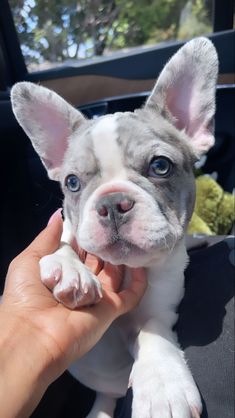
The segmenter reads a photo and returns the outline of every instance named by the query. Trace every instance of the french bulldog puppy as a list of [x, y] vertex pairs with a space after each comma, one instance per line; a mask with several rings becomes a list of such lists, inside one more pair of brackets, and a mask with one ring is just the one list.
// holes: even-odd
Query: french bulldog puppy
[[145, 266], [148, 277], [148, 288], [138, 307], [114, 323], [95, 347], [71, 367], [70, 372], [84, 384], [97, 391], [97, 398], [88, 418], [106, 418], [113, 417], [116, 399], [125, 395], [129, 383], [133, 390], [132, 418], [180, 418], [199, 417], [202, 407], [198, 391], [172, 328], [177, 320], [177, 307], [184, 294], [184, 271], [188, 261], [184, 240], [184, 236], [194, 207], [195, 191], [193, 168], [194, 162], [214, 144], [213, 121], [215, 110], [215, 92], [218, 68], [217, 54], [211, 42], [205, 38], [196, 38], [183, 46], [164, 67], [149, 98], [144, 107], [133, 112], [116, 113], [87, 121], [84, 116], [55, 93], [43, 87], [26, 82], [19, 83], [14, 86], [11, 94], [13, 110], [17, 119], [31, 140], [48, 172], [49, 177], [60, 182], [65, 197], [64, 202], [65, 219], [61, 246], [55, 253], [42, 258], [40, 265], [42, 282], [52, 290], [55, 298], [71, 309], [98, 302], [102, 296], [102, 289], [98, 279], [83, 265], [74, 249], [74, 241], [83, 249], [115, 265], [123, 264], [127, 267], [123, 286], [128, 286], [130, 267]]

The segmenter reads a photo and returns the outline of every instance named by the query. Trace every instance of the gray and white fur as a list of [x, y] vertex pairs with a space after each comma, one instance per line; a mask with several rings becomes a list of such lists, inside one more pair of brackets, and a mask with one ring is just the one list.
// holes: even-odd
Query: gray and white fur
[[[51, 288], [56, 299], [72, 309], [92, 303], [98, 303], [102, 295], [102, 290], [98, 280], [82, 263], [71, 245], [74, 240], [84, 249], [113, 264], [126, 264], [126, 284], [130, 267], [142, 266], [146, 268], [148, 279], [148, 288], [138, 307], [114, 323], [95, 347], [70, 368], [71, 373], [83, 383], [97, 391], [97, 398], [88, 418], [108, 418], [113, 416], [116, 398], [125, 395], [129, 381], [133, 389], [132, 418], [180, 418], [199, 417], [202, 407], [198, 391], [172, 328], [177, 320], [176, 309], [184, 294], [184, 272], [188, 259], [184, 242], [184, 235], [194, 207], [195, 191], [193, 171], [193, 163], [214, 144], [213, 119], [215, 111], [215, 91], [218, 69], [217, 54], [211, 42], [205, 38], [196, 38], [183, 46], [170, 60], [163, 69], [149, 98], [143, 108], [132, 112], [118, 113], [101, 117], [95, 120], [86, 120], [84, 116], [55, 93], [43, 87], [26, 82], [19, 83], [14, 86], [11, 94], [13, 110], [17, 119], [31, 140], [48, 172], [49, 177], [60, 182], [64, 195], [65, 220], [61, 248], [53, 254], [45, 257], [40, 261], [42, 281]], [[160, 157], [170, 162], [170, 172], [162, 176], [153, 171], [152, 162]], [[75, 192], [66, 187], [67, 176], [72, 174], [79, 179], [79, 189]]]

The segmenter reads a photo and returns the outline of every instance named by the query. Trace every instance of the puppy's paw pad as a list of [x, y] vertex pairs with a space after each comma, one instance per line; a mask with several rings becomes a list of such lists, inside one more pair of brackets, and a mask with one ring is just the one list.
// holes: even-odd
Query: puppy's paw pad
[[58, 259], [58, 257], [54, 254], [50, 255], [48, 255], [42, 258], [39, 262], [41, 279], [45, 286], [52, 290], [54, 288], [61, 278], [62, 274], [62, 266]]

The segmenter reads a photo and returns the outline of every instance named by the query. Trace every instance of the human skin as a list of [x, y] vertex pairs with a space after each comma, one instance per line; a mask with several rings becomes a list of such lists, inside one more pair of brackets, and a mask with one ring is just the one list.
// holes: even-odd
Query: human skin
[[56, 212], [48, 225], [32, 243], [29, 247], [13, 260], [9, 267], [2, 302], [0, 306], [0, 327], [1, 331], [0, 352], [0, 416], [6, 418], [24, 418], [29, 416], [40, 400], [48, 386], [75, 360], [83, 355], [93, 347], [114, 320], [119, 316], [134, 308], [138, 303], [143, 295], [147, 285], [144, 269], [132, 269], [132, 280], [128, 289], [119, 291], [123, 275], [123, 267], [114, 267], [107, 263], [100, 267], [100, 262], [93, 256], [87, 254], [86, 263], [94, 272], [100, 270], [97, 275], [102, 284], [103, 290], [103, 297], [98, 304], [77, 310], [70, 310], [55, 300], [49, 290], [42, 284], [40, 279], [39, 262], [40, 258], [55, 251], [59, 246], [62, 230], [62, 222], [60, 213]]

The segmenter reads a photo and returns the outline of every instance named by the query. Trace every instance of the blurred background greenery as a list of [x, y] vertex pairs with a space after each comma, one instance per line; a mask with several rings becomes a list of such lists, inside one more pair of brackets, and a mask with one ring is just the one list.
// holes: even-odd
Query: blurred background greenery
[[118, 50], [122, 53], [129, 53], [135, 48], [146, 48], [164, 42], [177, 39], [185, 39], [202, 34], [206, 34], [212, 32], [212, 0], [79, 0], [9, 0], [12, 10], [24, 57], [29, 71], [33, 71], [57, 66], [64, 63], [76, 65], [81, 59], [94, 58], [113, 54]]

